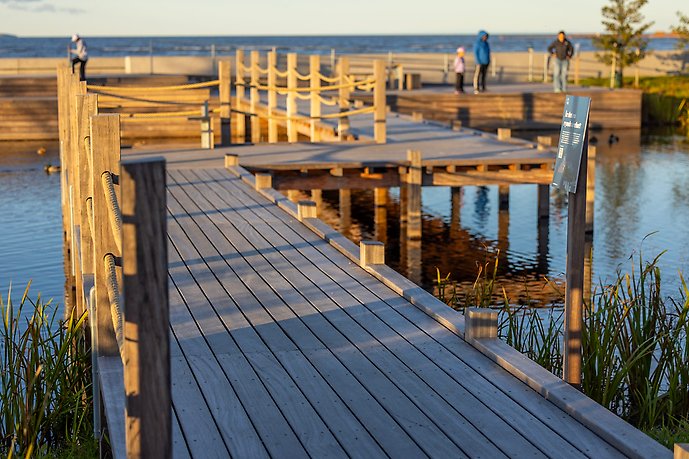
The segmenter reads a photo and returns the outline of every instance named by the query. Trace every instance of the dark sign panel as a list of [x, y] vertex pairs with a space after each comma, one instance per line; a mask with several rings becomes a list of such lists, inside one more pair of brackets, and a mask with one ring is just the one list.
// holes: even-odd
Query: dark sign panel
[[565, 102], [556, 162], [552, 184], [571, 193], [576, 193], [579, 172], [588, 125], [588, 118], [591, 98], [567, 95]]

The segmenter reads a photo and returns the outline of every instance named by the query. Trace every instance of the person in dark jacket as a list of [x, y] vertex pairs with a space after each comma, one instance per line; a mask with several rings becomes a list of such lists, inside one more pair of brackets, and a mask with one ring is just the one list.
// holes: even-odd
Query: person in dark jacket
[[487, 70], [490, 63], [490, 47], [488, 42], [489, 34], [485, 31], [481, 30], [478, 35], [474, 48], [475, 59], [476, 69], [475, 67], [473, 86], [474, 84], [474, 93], [485, 92], [486, 88], [486, 80]]
[[560, 31], [556, 39], [549, 45], [548, 50], [552, 57], [553, 65], [553, 81], [554, 91], [557, 93], [566, 91], [567, 87], [567, 79], [569, 64], [569, 62], [573, 55], [574, 49], [570, 41], [567, 39], [564, 31]]

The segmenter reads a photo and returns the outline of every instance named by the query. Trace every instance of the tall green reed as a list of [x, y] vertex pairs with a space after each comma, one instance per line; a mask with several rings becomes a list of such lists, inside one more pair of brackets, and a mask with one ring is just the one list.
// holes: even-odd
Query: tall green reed
[[0, 329], [0, 364], [2, 368], [0, 379], [0, 453], [9, 457], [17, 456], [32, 457], [88, 457], [97, 451], [93, 437], [90, 359], [85, 338], [84, 315], [77, 317], [72, 316], [63, 321], [58, 320], [58, 308], [49, 301], [44, 303], [39, 295], [35, 302], [28, 298], [28, 285], [17, 307], [12, 302], [11, 289], [5, 301], [0, 294], [0, 311], [2, 318]]
[[[679, 273], [681, 287], [674, 297], [663, 297], [661, 290], [662, 278], [658, 263], [660, 255], [647, 263], [640, 254], [633, 259], [630, 273], [618, 272], [613, 282], [608, 284], [601, 283], [586, 305], [582, 338], [583, 355], [582, 370], [582, 390], [587, 395], [631, 423], [669, 446], [688, 437], [689, 417], [689, 290], [683, 276]], [[532, 307], [530, 299], [525, 306], [512, 304], [504, 291], [501, 300], [495, 297], [497, 265], [497, 255], [494, 264], [488, 261], [479, 266], [477, 278], [470, 287], [462, 290], [448, 276], [442, 277], [438, 272], [439, 298], [460, 311], [467, 307], [490, 307], [499, 309], [499, 337], [556, 375], [561, 375], [562, 362], [563, 312], [561, 307]]]

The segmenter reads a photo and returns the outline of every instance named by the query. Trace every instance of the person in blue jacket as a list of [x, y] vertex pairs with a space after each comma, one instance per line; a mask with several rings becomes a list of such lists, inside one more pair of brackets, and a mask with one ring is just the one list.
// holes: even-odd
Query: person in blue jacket
[[473, 83], [474, 89], [474, 93], [485, 92], [486, 88], [486, 80], [487, 70], [490, 63], [490, 47], [488, 42], [489, 34], [485, 31], [481, 30], [478, 35], [476, 42], [474, 46], [475, 62], [476, 65], [475, 70]]

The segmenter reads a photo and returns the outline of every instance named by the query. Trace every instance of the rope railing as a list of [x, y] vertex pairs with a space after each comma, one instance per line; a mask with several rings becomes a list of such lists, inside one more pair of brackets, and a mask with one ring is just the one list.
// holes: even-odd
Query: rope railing
[[98, 91], [113, 91], [126, 93], [131, 92], [165, 91], [178, 90], [194, 89], [218, 86], [220, 84], [220, 80], [212, 80], [207, 82], [193, 83], [182, 85], [163, 86], [145, 87], [134, 87], [120, 86], [120, 87], [96, 85], [87, 85], [87, 90]]
[[[128, 101], [137, 102], [142, 102], [152, 104], [166, 105], [177, 106], [183, 106], [198, 105], [198, 102], [180, 102], [169, 100], [160, 100], [142, 97], [134, 97], [130, 95], [99, 91], [94, 91], [91, 93], [101, 96], [105, 96]], [[104, 103], [99, 100], [99, 107], [102, 108], [109, 105], [108, 103]]]
[[339, 84], [335, 85], [321, 86], [316, 88], [308, 87], [297, 87], [293, 88], [262, 85], [253, 85], [244, 83], [236, 85], [240, 86], [249, 87], [249, 88], [254, 87], [264, 91], [274, 91], [280, 94], [285, 94], [293, 92], [317, 92], [330, 91], [342, 89], [351, 89], [363, 86], [373, 85], [377, 81], [374, 79], [367, 79], [356, 81], [354, 80], [350, 83]]
[[338, 104], [338, 100], [335, 98], [326, 99], [323, 96], [317, 95], [318, 101], [322, 104], [328, 106], [335, 106]]
[[[374, 113], [374, 135], [376, 142], [385, 143], [385, 126], [386, 110], [385, 89], [386, 81], [385, 64], [381, 61], [373, 61], [373, 75], [352, 75], [349, 71], [349, 60], [345, 57], [341, 58], [336, 68], [331, 65], [336, 74], [327, 76], [321, 69], [320, 56], [309, 56], [309, 73], [301, 73], [298, 68], [298, 57], [294, 52], [287, 55], [287, 67], [283, 70], [278, 69], [276, 52], [269, 53], [266, 57], [268, 72], [267, 81], [259, 76], [265, 70], [258, 65], [260, 58], [256, 51], [251, 51], [251, 64], [247, 66], [244, 51], [238, 49], [236, 54], [237, 70], [234, 81], [236, 89], [235, 107], [246, 109], [250, 107], [249, 114], [230, 111], [238, 114], [236, 125], [238, 133], [248, 139], [249, 132], [253, 143], [261, 140], [261, 125], [257, 118], [268, 120], [268, 142], [273, 143], [278, 141], [278, 121], [286, 122], [287, 142], [297, 142], [299, 137], [295, 122], [310, 122], [309, 134], [312, 141], [320, 141], [321, 136], [331, 137], [333, 131], [331, 126], [319, 126], [317, 121], [337, 119], [336, 139], [349, 138], [350, 121], [349, 116]], [[351, 96], [354, 91], [373, 91], [373, 103], [371, 107], [349, 110], [352, 105]], [[340, 108], [336, 113], [321, 114], [322, 105]], [[310, 114], [298, 113], [304, 108], [298, 101], [310, 101]], [[285, 108], [278, 110], [277, 96], [285, 96]], [[263, 106], [261, 91], [267, 92], [267, 107]], [[322, 96], [327, 92], [338, 92], [336, 96], [331, 98]], [[247, 72], [251, 74], [250, 79], [244, 77]], [[252, 116], [251, 122], [247, 121], [246, 116]], [[304, 126], [298, 127], [304, 134]]]
[[119, 285], [117, 279], [117, 273], [116, 269], [117, 265], [115, 256], [109, 252], [103, 259], [106, 276], [106, 285], [108, 296], [110, 303], [110, 310], [113, 328], [120, 353], [123, 357], [124, 336], [123, 329], [123, 318]]
[[371, 106], [353, 110], [345, 111], [317, 116], [296, 115], [296, 116], [269, 115], [261, 115], [262, 118], [286, 121], [304, 121], [324, 119], [334, 119], [347, 117], [357, 115], [371, 113], [375, 112], [375, 107]]
[[[170, 406], [169, 351], [169, 322], [165, 220], [165, 161], [131, 159], [121, 162], [121, 126], [119, 114], [98, 113], [98, 95], [88, 92], [66, 65], [60, 65], [57, 74], [57, 91], [59, 103], [67, 108], [58, 114], [61, 126], [66, 125], [69, 129], [60, 130], [63, 198], [62, 207], [67, 267], [66, 291], [71, 292], [65, 303], [65, 312], [88, 317], [92, 371], [94, 439], [103, 439], [104, 427], [102, 419], [107, 420], [114, 452], [118, 458], [140, 455], [142, 442], [151, 451], [172, 451], [171, 414], [163, 408]], [[224, 78], [224, 96], [230, 87], [229, 78]], [[157, 300], [153, 304], [147, 301], [148, 296]], [[157, 365], [140, 365], [148, 361]]]
[[299, 72], [295, 71], [294, 73], [297, 79], [303, 81], [310, 81], [311, 79], [311, 75], [307, 74], [300, 74]]
[[341, 78], [339, 76], [333, 77], [328, 77], [321, 73], [318, 73], [317, 76], [320, 80], [330, 83], [336, 83], [340, 81], [341, 81]]
[[127, 119], [147, 119], [164, 118], [187, 117], [197, 115], [199, 114], [199, 110], [186, 110], [188, 111], [165, 112], [138, 113], [120, 113], [120, 117]]
[[101, 181], [107, 204], [108, 204], [108, 216], [114, 240], [121, 254], [122, 248], [122, 217], [121, 212], [114, 187], [113, 174], [106, 170], [101, 176]]
[[302, 100], [311, 100], [314, 96], [318, 98], [318, 94], [313, 93], [303, 94], [298, 93], [294, 93], [294, 95], [297, 99]]

